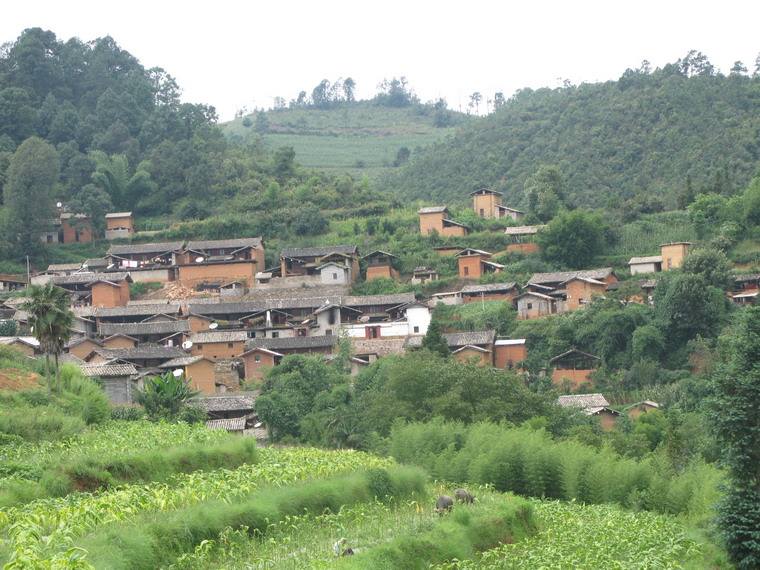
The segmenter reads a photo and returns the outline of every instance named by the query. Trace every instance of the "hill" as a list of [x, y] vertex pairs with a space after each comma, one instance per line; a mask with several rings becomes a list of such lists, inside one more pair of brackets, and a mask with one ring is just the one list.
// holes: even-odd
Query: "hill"
[[565, 181], [567, 201], [576, 205], [615, 207], [630, 198], [641, 199], [659, 197], [666, 209], [677, 206], [681, 193], [709, 191], [730, 194], [744, 186], [756, 170], [760, 159], [760, 76], [716, 74], [710, 64], [695, 66], [693, 56], [656, 70], [629, 70], [617, 81], [560, 88], [519, 91], [501, 108], [489, 116], [465, 126], [457, 135], [415, 154], [407, 166], [382, 181], [382, 188], [413, 199], [418, 198], [440, 202], [462, 202], [472, 190], [486, 185], [505, 192], [508, 202], [525, 206], [523, 183], [542, 165], [557, 165]]
[[465, 124], [472, 119], [466, 115], [449, 111], [450, 126], [435, 127], [434, 109], [431, 105], [413, 104], [402, 107], [393, 107], [377, 104], [371, 100], [352, 103], [343, 103], [328, 109], [312, 108], [275, 109], [263, 113], [265, 120], [263, 125], [257, 122], [258, 112], [221, 125], [228, 139], [235, 142], [245, 142], [261, 136], [266, 147], [272, 150], [284, 146], [294, 147], [297, 161], [304, 166], [329, 171], [349, 172], [358, 176], [367, 175], [372, 176], [393, 170], [400, 149], [406, 147], [414, 157], [420, 148], [440, 141], [457, 131], [456, 125]]

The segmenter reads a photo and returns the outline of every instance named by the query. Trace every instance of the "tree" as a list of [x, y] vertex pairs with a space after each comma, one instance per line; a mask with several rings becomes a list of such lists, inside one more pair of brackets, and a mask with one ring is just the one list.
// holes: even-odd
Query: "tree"
[[503, 92], [496, 92], [494, 95], [493, 103], [494, 105], [494, 109], [498, 109], [504, 106], [506, 102]]
[[396, 158], [393, 163], [393, 166], [396, 167], [400, 166], [408, 162], [410, 155], [410, 149], [402, 145], [397, 152]]
[[543, 223], [554, 217], [564, 203], [564, 181], [558, 168], [554, 166], [541, 165], [534, 174], [527, 178], [524, 184], [524, 191], [528, 204], [529, 212], [536, 215]]
[[50, 379], [49, 366], [49, 356], [54, 354], [55, 364], [55, 380], [56, 391], [60, 388], [59, 356], [70, 336], [74, 316], [69, 307], [70, 299], [67, 291], [50, 283], [41, 286], [35, 285], [30, 286], [28, 290], [29, 300], [21, 306], [29, 315], [29, 323], [33, 333], [45, 355], [45, 370], [49, 391], [52, 384]]
[[191, 398], [199, 393], [191, 389], [186, 379], [181, 374], [175, 375], [171, 370], [161, 375], [150, 377], [145, 380], [143, 389], [138, 392], [137, 400], [145, 409], [147, 415], [152, 421], [165, 420], [176, 420]]
[[595, 257], [601, 253], [605, 244], [606, 225], [599, 214], [580, 210], [569, 212], [563, 212], [553, 219], [537, 236], [537, 242], [541, 249], [541, 255], [547, 260], [576, 269], [589, 267]]
[[257, 133], [262, 134], [266, 134], [269, 130], [269, 122], [268, 118], [266, 114], [262, 109], [256, 112], [255, 118], [254, 129]]
[[274, 161], [274, 173], [277, 177], [282, 179], [290, 176], [293, 174], [295, 166], [294, 165], [296, 154], [292, 146], [284, 146], [278, 148], [275, 152], [273, 159]]
[[479, 105], [482, 100], [482, 94], [476, 91], [470, 95], [470, 99], [469, 108], [475, 108], [475, 113], [479, 115]]
[[441, 331], [441, 327], [437, 319], [433, 319], [430, 323], [427, 331], [422, 340], [422, 348], [426, 349], [441, 356], [446, 357], [450, 355], [450, 351], [448, 344]]
[[747, 308], [739, 317], [736, 327], [721, 339], [720, 347], [723, 358], [714, 375], [714, 388], [715, 394], [711, 407], [710, 420], [721, 451], [722, 461], [728, 472], [728, 482], [727, 489], [719, 505], [719, 526], [729, 555], [738, 569], [760, 568], [760, 307]]
[[113, 204], [108, 193], [93, 184], [87, 184], [78, 191], [69, 202], [70, 209], [76, 213], [83, 213], [87, 215], [92, 225], [93, 231], [96, 236], [103, 236], [105, 228], [105, 215], [109, 212], [113, 211]]
[[55, 211], [53, 197], [54, 188], [59, 176], [59, 156], [51, 145], [36, 137], [31, 137], [21, 144], [11, 158], [7, 174], [7, 181], [4, 187], [4, 201], [9, 211], [8, 241], [18, 244], [19, 257], [32, 254], [39, 249], [41, 234], [48, 228]]
[[734, 63], [730, 71], [730, 76], [746, 76], [748, 72], [747, 67], [741, 61], [737, 60]]
[[690, 252], [684, 261], [682, 269], [685, 273], [695, 275], [701, 276], [708, 285], [725, 290], [730, 289], [733, 285], [734, 281], [731, 270], [729, 261], [725, 254], [721, 251], [713, 248], [703, 247]]
[[350, 103], [355, 101], [355, 95], [354, 95], [356, 84], [354, 80], [350, 76], [343, 81], [343, 89], [345, 100]]

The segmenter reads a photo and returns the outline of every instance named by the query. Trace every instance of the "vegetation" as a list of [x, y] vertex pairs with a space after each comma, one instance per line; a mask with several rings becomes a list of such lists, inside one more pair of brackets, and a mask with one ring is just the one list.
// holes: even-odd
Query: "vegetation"
[[143, 406], [148, 417], [153, 420], [176, 420], [182, 412], [188, 408], [188, 401], [198, 393], [191, 389], [183, 376], [175, 376], [171, 370], [161, 375], [147, 378], [144, 383], [144, 388], [137, 394], [138, 403]]

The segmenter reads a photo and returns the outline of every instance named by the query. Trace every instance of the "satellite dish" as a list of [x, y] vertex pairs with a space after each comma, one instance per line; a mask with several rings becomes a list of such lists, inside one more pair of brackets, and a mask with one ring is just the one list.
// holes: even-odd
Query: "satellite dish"
[[202, 263], [204, 261], [204, 257], [200, 256], [195, 259], [196, 264], [197, 263]]
[[112, 263], [108, 265], [107, 268], [107, 269], [111, 269], [116, 265]]
[[254, 428], [260, 428], [263, 424], [263, 422], [256, 422], [258, 423], [254, 424]]
[[182, 342], [182, 348], [188, 350], [186, 349], [190, 349], [193, 345], [193, 342], [189, 340]]
[[219, 326], [217, 322], [213, 322], [209, 324], [209, 329], [213, 330], [217, 328]]
[[178, 378], [182, 376], [183, 374], [183, 370], [180, 368], [176, 368], [178, 369], [173, 370], [172, 374], [176, 377]]
[[56, 203], [57, 208], [61, 208], [63, 206], [62, 201], [61, 203], [60, 201]]

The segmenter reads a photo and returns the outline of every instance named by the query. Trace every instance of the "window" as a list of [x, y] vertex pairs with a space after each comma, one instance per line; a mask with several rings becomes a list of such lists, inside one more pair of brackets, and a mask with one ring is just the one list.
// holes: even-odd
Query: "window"
[[307, 332], [306, 329], [297, 329], [297, 336], [300, 337], [305, 337], [307, 336]]
[[195, 345], [198, 350], [201, 350], [203, 347], [203, 345], [201, 344], [197, 344]]
[[337, 272], [333, 272], [332, 275], [334, 280], [337, 280], [338, 278], [338, 274]]
[[336, 309], [330, 309], [328, 315], [328, 324], [332, 325], [335, 324], [336, 320]]
[[80, 234], [78, 230], [75, 230], [75, 241], [78, 242], [80, 241]]
[[228, 342], [227, 345], [228, 348], [232, 348], [233, 347], [233, 343], [232, 342]]
[[527, 309], [530, 310], [533, 308], [533, 304], [531, 303], [527, 303]]
[[414, 326], [413, 328], [413, 332], [415, 333], [419, 333], [419, 326]]
[[271, 336], [271, 338], [278, 338], [279, 336], [279, 332], [277, 331], [272, 331]]
[[254, 361], [257, 363], [261, 362], [261, 356], [260, 354], [256, 354], [254, 357]]
[[469, 267], [466, 266], [462, 269], [464, 269], [464, 274], [465, 276], [469, 275]]
[[375, 339], [381, 337], [381, 328], [378, 326], [366, 326], [365, 329], [365, 338], [370, 339]]
[[479, 213], [480, 217], [484, 217], [484, 210], [482, 207], [479, 211]]

